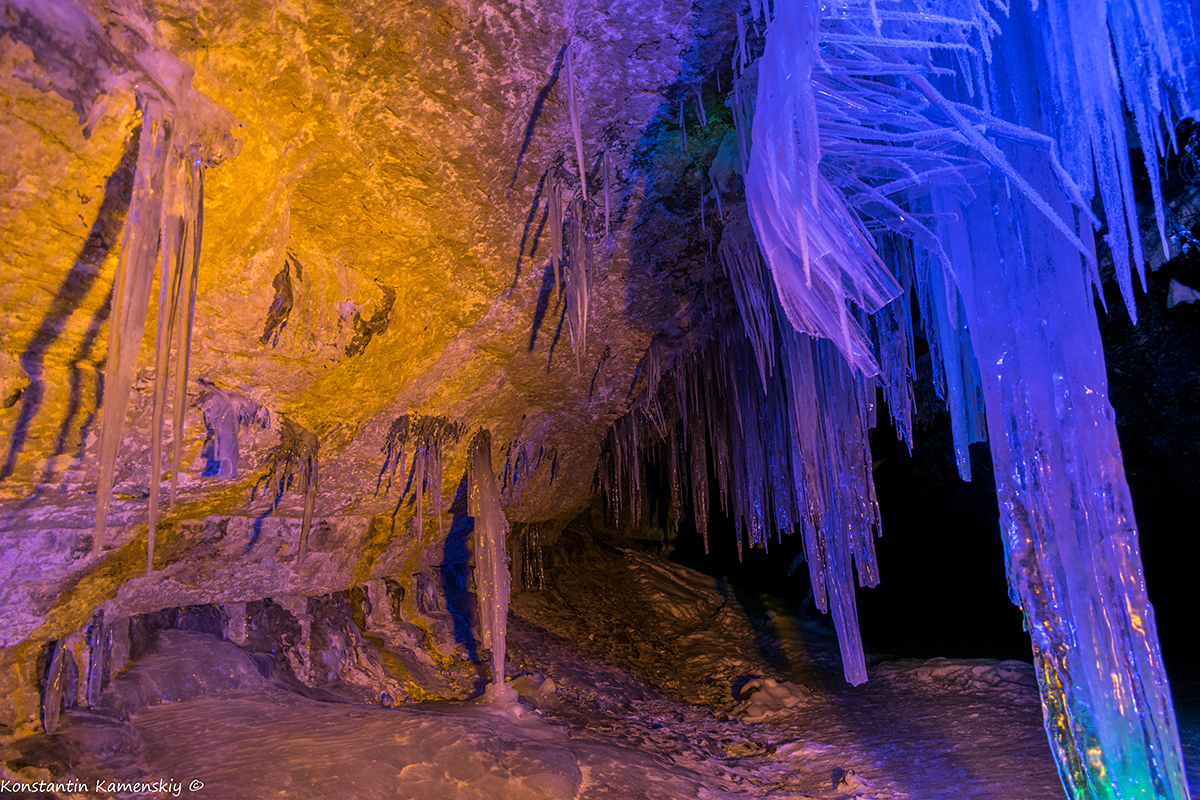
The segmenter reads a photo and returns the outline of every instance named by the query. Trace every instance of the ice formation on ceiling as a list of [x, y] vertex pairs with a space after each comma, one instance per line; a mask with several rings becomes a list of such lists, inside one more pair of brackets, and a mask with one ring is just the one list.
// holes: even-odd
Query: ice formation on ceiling
[[280, 442], [267, 453], [267, 472], [258, 479], [252, 492], [252, 499], [262, 495], [270, 498], [269, 514], [277, 509], [287, 491], [295, 484], [305, 497], [301, 533], [297, 551], [297, 563], [303, 562], [307, 556], [310, 529], [318, 489], [319, 473], [319, 441], [316, 435], [290, 419], [282, 418]]
[[[912, 293], [916, 298], [935, 365], [935, 386], [950, 407], [960, 472], [969, 479], [969, 442], [991, 438], [1012, 600], [1022, 608], [1034, 643], [1049, 736], [1067, 792], [1077, 798], [1186, 797], [1178, 739], [1150, 605], [1146, 600], [1136, 533], [1110, 406], [1093, 301], [1099, 282], [1094, 232], [1103, 228], [1127, 308], [1134, 315], [1133, 276], [1145, 277], [1128, 145], [1144, 152], [1162, 247], [1168, 247], [1159, 173], [1178, 119], [1200, 108], [1196, 26], [1188, 3], [1153, 0], [873, 2], [751, 2], [746, 20], [739, 15], [733, 107], [752, 237], [734, 218], [720, 245], [745, 329], [676, 364], [673, 381], [652, 375], [634, 412], [614, 426], [601, 476], [615, 514], [628, 504], [637, 516], [644, 452], [666, 453], [671, 498], [679, 498], [680, 440], [687, 444], [697, 522], [703, 535], [709, 459], [741, 542], [767, 545], [772, 532], [800, 530], [817, 600], [831, 605], [850, 682], [866, 679], [853, 607], [853, 569], [865, 585], [877, 580], [870, 540], [876, 524], [866, 432], [873, 423], [874, 384], [881, 384], [898, 429], [911, 445]], [[766, 26], [765, 42], [752, 41], [747, 21]], [[679, 422], [663, 422], [662, 407], [673, 402]], [[759, 370], [746, 376], [750, 352]]]
[[111, 92], [122, 86], [133, 88], [141, 114], [139, 148], [131, 200], [124, 227], [114, 292], [105, 380], [93, 555], [101, 553], [117, 456], [150, 303], [156, 265], [160, 268], [150, 486], [148, 572], [152, 567], [159, 498], [164, 423], [169, 385], [173, 387], [173, 431], [170, 496], [174, 504], [181, 454], [188, 365], [203, 223], [204, 170], [237, 151], [229, 132], [235, 123], [230, 115], [191, 87], [192, 68], [146, 42], [139, 33], [137, 20], [120, 20], [125, 29], [110, 19], [107, 29], [83, 9], [67, 0], [18, 0], [10, 5], [9, 18], [19, 39], [23, 30], [36, 30], [49, 47], [67, 56], [42, 78], [45, 85], [80, 104], [89, 90]]

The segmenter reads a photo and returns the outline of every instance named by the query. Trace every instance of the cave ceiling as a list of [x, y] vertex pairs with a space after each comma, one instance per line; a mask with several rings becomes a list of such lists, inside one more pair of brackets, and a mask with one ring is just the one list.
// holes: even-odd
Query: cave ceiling
[[[723, 45], [689, 4], [656, 2], [564, 9], [554, 4], [239, 4], [149, 4], [107, 12], [109, 26], [140, 24], [146, 37], [196, 70], [192, 86], [233, 115], [241, 151], [208, 173], [191, 373], [193, 394], [206, 382], [248, 395], [268, 419], [283, 415], [317, 434], [321, 441], [323, 513], [377, 513], [385, 507], [371, 502], [386, 433], [396, 416], [413, 413], [444, 416], [469, 428], [488, 427], [503, 445], [517, 438], [555, 452], [557, 491], [528, 493], [519, 512], [533, 519], [567, 515], [587, 500], [602, 431], [628, 404], [628, 385], [652, 338], [675, 344], [697, 318], [690, 258], [708, 262], [709, 244], [689, 229], [694, 208], [672, 208], [662, 198], [698, 185], [700, 156], [717, 134], [698, 129], [685, 152], [671, 118], [690, 80], [702, 85], [701, 60]], [[35, 486], [72, 493], [88, 483], [99, 371], [107, 350], [109, 301], [139, 116], [132, 93], [49, 93], [22, 76], [44, 68], [38, 54], [12, 36], [4, 38], [6, 135], [3, 224], [11, 249], [3, 294], [6, 427], [24, 435], [8, 444], [6, 494], [22, 498]], [[579, 182], [563, 77], [564, 51], [572, 42], [585, 160], [594, 184], [601, 153], [611, 154], [613, 179], [612, 235], [599, 244], [587, 349], [576, 364], [547, 266], [544, 191], [548, 174], [576, 193]], [[153, 307], [120, 468], [145, 482], [145, 396], [153, 359]], [[204, 438], [201, 413], [190, 414], [192, 480]], [[232, 511], [233, 505], [193, 482], [205, 511]]]
[[[711, 224], [702, 227], [698, 206], [708, 166], [730, 128], [713, 69], [733, 38], [729, 14], [674, 0], [617, 3], [228, 2], [83, 4], [104, 32], [81, 42], [49, 29], [21, 4], [8, 4], [0, 41], [1, 231], [6, 244], [0, 298], [0, 371], [7, 645], [75, 630], [101, 601], [137, 613], [166, 605], [342, 589], [357, 581], [412, 570], [441, 556], [473, 431], [491, 431], [497, 471], [520, 454], [529, 468], [508, 499], [513, 523], [569, 519], [590, 505], [603, 435], [644, 384], [651, 345], [660, 361], [707, 337], [722, 303]], [[137, 96], [147, 52], [190, 69], [197, 111], [225, 121], [232, 139], [205, 173], [202, 254], [195, 310], [179, 503], [163, 521], [156, 575], [140, 576], [145, 547], [157, 287], [152, 302], [116, 469], [105, 554], [90, 560], [103, 390], [115, 274], [130, 196], [142, 117]], [[549, 264], [546, 195], [551, 182], [578, 198], [581, 184], [568, 98], [568, 46], [594, 225], [595, 257], [586, 347], [577, 355]], [[386, 490], [387, 433], [402, 418], [443, 418], [453, 429], [445, 454], [443, 520], [428, 519], [414, 532], [413, 504]], [[293, 490], [273, 509], [261, 489], [287, 423], [313, 433], [320, 444], [320, 488], [314, 513], [314, 558], [301, 569], [292, 562], [304, 496]], [[214, 474], [214, 431], [204, 403], [222, 391], [245, 400], [237, 478]], [[610, 166], [610, 235], [601, 235], [604, 158]]]

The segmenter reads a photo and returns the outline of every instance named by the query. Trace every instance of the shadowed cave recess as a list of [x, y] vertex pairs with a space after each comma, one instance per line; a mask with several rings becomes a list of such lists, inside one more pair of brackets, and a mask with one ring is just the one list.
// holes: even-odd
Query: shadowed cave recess
[[955, 798], [1189, 799], [1200, 773], [1200, 678], [1194, 654], [1195, 466], [1200, 440], [1200, 7], [1187, 0], [882, 0], [297, 2], [6, 0], [0, 13], [0, 171], [4, 282], [0, 289], [0, 792], [39, 798]]

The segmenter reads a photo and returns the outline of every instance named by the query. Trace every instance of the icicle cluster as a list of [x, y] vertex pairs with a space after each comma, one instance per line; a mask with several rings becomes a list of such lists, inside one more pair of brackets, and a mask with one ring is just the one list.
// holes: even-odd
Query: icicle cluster
[[[594, 268], [594, 253], [591, 217], [586, 199], [572, 199], [564, 206], [563, 190], [554, 176], [552, 170], [547, 182], [547, 203], [546, 224], [549, 229], [550, 266], [554, 278], [557, 298], [566, 295], [566, 313], [572, 350], [577, 362], [577, 370], [582, 371], [582, 357], [586, 349], [588, 320]], [[609, 188], [606, 182], [604, 195], [607, 232]]]
[[305, 499], [301, 536], [298, 548], [297, 562], [302, 563], [307, 557], [309, 534], [318, 486], [319, 470], [318, 456], [319, 442], [315, 434], [286, 418], [282, 418], [281, 441], [269, 452], [267, 473], [258, 481], [252, 493], [252, 500], [262, 490], [271, 497], [271, 512], [277, 509], [284, 495], [298, 478]]
[[406, 446], [409, 439], [411, 423], [409, 415], [402, 415], [394, 420], [387, 435], [383, 449], [385, 456], [377, 484], [376, 495], [383, 484], [383, 476], [387, 474], [387, 480], [385, 494], [390, 497], [392, 493], [396, 472], [399, 466], [406, 462]]
[[[192, 70], [176, 58], [149, 45], [138, 32], [138, 20], [123, 26], [118, 13], [102, 27], [87, 11], [69, 0], [15, 0], [11, 15], [28, 14], [38, 21], [38, 35], [87, 73], [86, 82], [108, 92], [123, 85], [134, 90], [142, 117], [131, 204], [126, 216], [116, 274], [106, 367], [93, 550], [97, 556], [103, 547], [115, 465], [148, 313], [157, 264], [159, 291], [150, 477], [148, 570], [152, 568], [162, 466], [163, 431], [169, 386], [173, 387], [172, 418], [175, 434], [171, 457], [171, 501], [174, 505], [181, 454], [188, 365], [203, 223], [204, 169], [237, 152], [229, 131], [236, 124], [232, 117], [191, 87]], [[45, 75], [47, 85], [60, 89], [84, 82], [78, 75]]]
[[[1141, 567], [1096, 329], [1091, 288], [1100, 288], [1094, 237], [1102, 207], [1118, 283], [1133, 316], [1133, 275], [1144, 271], [1128, 147], [1135, 142], [1144, 152], [1163, 250], [1169, 248], [1159, 169], [1177, 119], [1200, 109], [1200, 38], [1190, 5], [1156, 0], [1059, 0], [986, 6], [976, 0], [853, 2], [830, 6], [804, 0], [773, 5], [753, 2], [749, 21], [739, 18], [732, 106], [754, 242], [731, 222], [721, 248], [764, 387], [763, 398], [798, 390], [810, 365], [793, 350], [790, 330], [769, 347], [771, 323], [828, 339], [860, 375], [879, 375], [899, 432], [911, 444], [912, 294], [916, 299], [935, 366], [935, 387], [950, 407], [959, 470], [970, 478], [969, 443], [990, 435], [1013, 600], [1021, 605], [1033, 636], [1048, 730], [1068, 792], [1074, 797], [1185, 797], [1177, 734]], [[721, 452], [720, 437], [712, 458], [723, 496], [771, 447], [752, 457]], [[832, 452], [859, 447], [824, 421], [797, 437]], [[640, 434], [633, 421], [614, 427], [613, 457], [624, 465]], [[754, 538], [758, 502], [774, 497], [768, 480], [737, 511]], [[767, 25], [762, 57], [753, 60], [751, 32], [761, 19]], [[850, 563], [836, 540], [823, 553], [834, 565]], [[835, 380], [826, 356], [810, 363], [822, 380]], [[743, 435], [762, 419], [748, 407], [739, 418]], [[800, 495], [812, 463], [793, 474]], [[854, 392], [834, 393], [836, 404], [853, 405]], [[869, 494], [850, 488], [855, 510]], [[758, 276], [759, 250], [772, 280]]]
[[[438, 532], [444, 535], [444, 511], [443, 482], [445, 447], [460, 440], [465, 431], [465, 427], [444, 417], [412, 414], [399, 417], [392, 423], [384, 447], [385, 459], [379, 475], [376, 493], [383, 484], [383, 475], [388, 475], [386, 495], [391, 496], [397, 468], [407, 464], [407, 477], [397, 499], [397, 509], [412, 494], [415, 510], [414, 516], [417, 537], [421, 538], [426, 512], [426, 500], [430, 501], [434, 513], [438, 520]], [[407, 446], [411, 441], [413, 453], [411, 462], [407, 461]]]
[[468, 470], [468, 513], [474, 520], [474, 550], [476, 562], [475, 583], [479, 604], [482, 645], [491, 652], [492, 681], [489, 690], [489, 696], [504, 697], [502, 688], [505, 684], [505, 660], [507, 619], [511, 589], [506, 545], [509, 526], [502, 506], [499, 486], [492, 468], [490, 433], [481, 429], [471, 443]]
[[593, 216], [598, 219], [599, 205], [603, 205], [605, 241], [610, 237], [614, 197], [613, 172], [610, 155], [607, 149], [600, 157], [599, 170], [602, 187], [600, 197], [589, 203], [588, 180], [576, 77], [575, 42], [566, 45], [564, 58], [565, 88], [579, 184], [577, 193], [563, 186], [556, 175], [559, 165], [549, 168], [546, 179], [546, 205], [544, 224], [549, 230], [550, 269], [554, 279], [556, 298], [561, 299], [566, 294], [565, 309], [572, 351], [576, 358], [578, 372], [582, 370], [582, 358], [586, 350], [589, 310], [594, 270], [593, 240], [597, 234], [593, 230]]
[[733, 519], [740, 546], [769, 546], [770, 540], [797, 530], [803, 538], [816, 602], [822, 611], [832, 613], [841, 644], [846, 678], [855, 685], [867, 679], [854, 598], [855, 568], [862, 586], [879, 582], [872, 539], [879, 527], [866, 431], [874, 424], [875, 380], [853, 371], [830, 342], [812, 339], [774, 321], [781, 315], [778, 307], [767, 310], [767, 343], [775, 366], [766, 379], [749, 364], [757, 358], [757, 344], [736, 328], [728, 329], [706, 349], [677, 365], [669, 378], [648, 358], [647, 393], [631, 413], [617, 421], [610, 432], [599, 478], [614, 520], [627, 513], [637, 526], [643, 513], [644, 461], [650, 453], [665, 459], [674, 520], [682, 516], [685, 484], [706, 550], [710, 462], [722, 510]]

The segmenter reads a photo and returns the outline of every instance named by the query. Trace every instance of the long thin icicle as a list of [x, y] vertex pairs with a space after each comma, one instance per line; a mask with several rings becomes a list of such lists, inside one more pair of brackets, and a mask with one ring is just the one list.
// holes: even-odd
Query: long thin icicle
[[133, 194], [122, 237], [121, 253], [118, 261], [106, 372], [100, 460], [92, 554], [98, 557], [103, 545], [117, 452], [122, 438], [124, 420], [146, 322], [159, 237], [166, 176], [171, 144], [171, 124], [160, 101], [148, 98], [143, 101], [143, 116]]
[[573, 44], [568, 46], [565, 57], [565, 67], [567, 75], [567, 85], [570, 119], [575, 143], [582, 198], [586, 202], [588, 198], [586, 172], [580, 117], [577, 105], [577, 91], [574, 67]]
[[587, 331], [592, 280], [593, 245], [584, 212], [585, 204], [576, 201], [571, 204], [569, 227], [571, 232], [570, 253], [566, 275], [567, 313], [571, 346], [577, 362], [577, 371], [581, 371], [581, 360], [587, 346]]
[[[191, 302], [199, 259], [199, 195], [203, 164], [199, 158], [185, 154], [173, 154], [167, 176], [160, 239], [159, 303], [156, 341], [154, 394], [151, 435], [152, 439], [149, 483], [148, 538], [147, 572], [152, 572], [158, 515], [164, 421], [170, 370], [170, 353], [175, 327], [183, 325], [182, 318], [186, 309], [190, 340]], [[173, 449], [171, 471], [171, 499], [173, 505], [179, 464], [174, 453], [181, 451], [183, 402], [186, 397], [187, 345], [181, 341], [176, 354], [176, 366], [174, 430], [176, 445]], [[185, 310], [185, 297], [190, 298]]]
[[194, 209], [190, 241], [188, 246], [191, 257], [190, 276], [186, 271], [186, 256], [184, 262], [183, 281], [176, 291], [177, 304], [175, 313], [176, 327], [176, 362], [173, 405], [173, 429], [174, 434], [170, 470], [170, 509], [175, 509], [178, 479], [181, 468], [187, 380], [189, 372], [192, 335], [203, 229], [204, 161], [197, 155], [190, 159], [191, 174], [189, 207]]

